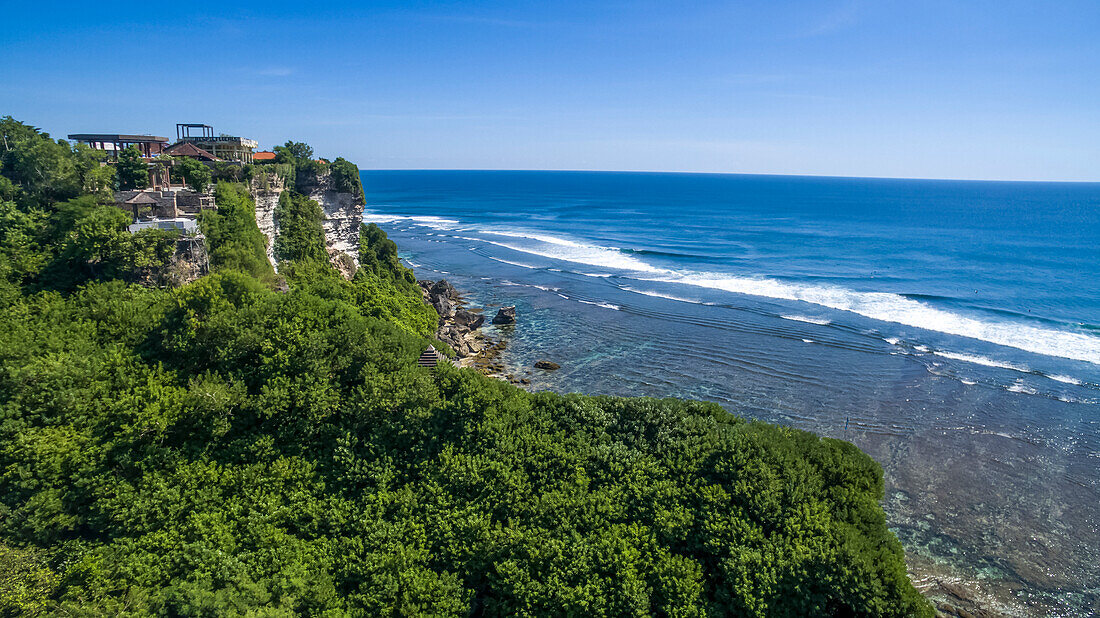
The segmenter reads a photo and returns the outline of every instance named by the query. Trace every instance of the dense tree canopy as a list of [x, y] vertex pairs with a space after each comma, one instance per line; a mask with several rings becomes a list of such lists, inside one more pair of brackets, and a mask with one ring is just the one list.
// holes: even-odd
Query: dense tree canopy
[[134, 145], [119, 151], [117, 165], [117, 175], [120, 189], [125, 190], [144, 189], [148, 183], [148, 166], [142, 158], [140, 151]]
[[[212, 180], [213, 175], [210, 168], [195, 159], [188, 157], [178, 157], [175, 161], [176, 172], [191, 190], [197, 193], [205, 193]], [[233, 167], [239, 171], [240, 167]], [[232, 166], [226, 166], [227, 169]]]
[[275, 242], [274, 252], [278, 261], [298, 261], [327, 262], [329, 258], [326, 248], [324, 231], [322, 226], [323, 214], [320, 206], [314, 201], [292, 190], [285, 190], [280, 197], [274, 215], [280, 229], [280, 233]]
[[[381, 229], [364, 227], [361, 268], [349, 282], [306, 250], [281, 262], [290, 290], [273, 289], [250, 199], [241, 186], [220, 183], [217, 211], [203, 220], [215, 272], [181, 288], [144, 287], [100, 270], [61, 290], [42, 285], [47, 263], [71, 250], [72, 265], [111, 253], [114, 240], [90, 242], [73, 229], [116, 230], [116, 223], [81, 200], [34, 209], [8, 201], [0, 211], [0, 257], [12, 262], [0, 274], [0, 527], [0, 615], [367, 616], [389, 615], [490, 616], [899, 616], [932, 614], [907, 578], [899, 544], [884, 524], [882, 470], [849, 443], [737, 418], [713, 403], [530, 393], [462, 368], [420, 369], [415, 362], [438, 318], [421, 300]], [[316, 219], [294, 216], [287, 223], [315, 230]]]
[[254, 202], [244, 187], [238, 184], [221, 182], [216, 186], [215, 195], [216, 211], [203, 211], [200, 222], [201, 228], [205, 236], [211, 264], [213, 268], [238, 270], [265, 281], [273, 280], [274, 272], [267, 257], [267, 240], [257, 227]]
[[284, 145], [274, 147], [277, 163], [289, 163], [297, 165], [301, 165], [312, 160], [314, 153], [312, 147], [305, 143], [301, 142], [287, 141]]

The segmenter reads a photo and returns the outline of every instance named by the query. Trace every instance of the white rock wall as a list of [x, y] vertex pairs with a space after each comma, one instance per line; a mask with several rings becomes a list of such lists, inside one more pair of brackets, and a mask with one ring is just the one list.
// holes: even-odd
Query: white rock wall
[[340, 193], [329, 189], [319, 188], [310, 192], [309, 197], [320, 205], [324, 213], [323, 225], [330, 256], [335, 252], [347, 254], [358, 268], [359, 232], [362, 219], [363, 205], [356, 196], [348, 193]]
[[268, 179], [265, 187], [259, 180], [253, 180], [250, 187], [250, 192], [255, 204], [256, 218], [259, 229], [267, 238], [267, 254], [269, 261], [277, 272], [277, 263], [274, 256], [274, 240], [278, 234], [278, 224], [274, 215], [279, 199], [284, 189], [284, 180], [280, 177], [276, 176]]
[[[323, 226], [330, 255], [346, 254], [358, 268], [359, 230], [362, 219], [363, 205], [356, 195], [334, 191], [330, 177], [326, 176], [321, 178], [316, 186], [310, 188], [308, 197], [319, 204], [324, 214]], [[251, 193], [256, 205], [256, 217], [259, 228], [268, 238], [267, 253], [272, 265], [277, 266], [273, 252], [274, 240], [279, 234], [278, 220], [274, 215], [280, 196], [285, 189], [285, 185], [281, 178], [268, 183], [266, 187], [261, 187], [258, 181], [252, 181]]]

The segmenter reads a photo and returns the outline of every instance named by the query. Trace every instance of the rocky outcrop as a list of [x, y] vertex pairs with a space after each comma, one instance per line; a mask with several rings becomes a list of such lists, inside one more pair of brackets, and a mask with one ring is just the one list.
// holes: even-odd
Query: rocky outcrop
[[477, 329], [483, 324], [485, 320], [484, 316], [479, 313], [474, 313], [464, 309], [459, 309], [454, 312], [453, 320], [455, 324], [471, 330]]
[[534, 363], [534, 368], [552, 371], [560, 369], [560, 365], [554, 362], [546, 360], [539, 360]]
[[480, 312], [468, 310], [458, 291], [447, 280], [431, 281], [422, 279], [419, 283], [424, 300], [434, 308], [440, 317], [436, 337], [451, 346], [459, 358], [475, 357], [487, 349], [493, 348], [496, 344], [478, 330], [484, 324], [485, 318]]
[[[364, 204], [361, 196], [335, 190], [330, 174], [324, 172], [311, 183], [300, 187], [309, 198], [317, 202], [321, 208], [324, 218], [322, 222], [331, 263], [346, 276], [350, 278], [358, 266], [359, 234]], [[260, 174], [250, 183], [250, 192], [255, 203], [257, 224], [268, 239], [267, 253], [270, 262], [277, 267], [274, 252], [274, 241], [279, 233], [279, 224], [275, 212], [281, 195], [287, 188], [287, 180], [275, 174]]]
[[323, 224], [327, 243], [330, 253], [336, 252], [348, 255], [357, 267], [359, 255], [359, 234], [363, 210], [365, 205], [361, 195], [337, 191], [330, 172], [325, 172], [316, 176], [311, 184], [300, 187], [307, 196], [319, 204], [324, 214]]
[[516, 309], [514, 305], [509, 307], [501, 307], [492, 320], [492, 324], [501, 325], [516, 324]]
[[277, 262], [274, 255], [274, 240], [278, 234], [278, 224], [274, 214], [280, 197], [285, 188], [285, 179], [275, 174], [258, 174], [250, 184], [250, 193], [254, 201], [257, 224], [260, 230], [267, 238], [267, 255], [270, 263], [277, 271]]
[[194, 237], [182, 236], [177, 240], [175, 250], [168, 266], [168, 284], [174, 287], [182, 286], [195, 280], [208, 273], [209, 269], [209, 261], [204, 237]]

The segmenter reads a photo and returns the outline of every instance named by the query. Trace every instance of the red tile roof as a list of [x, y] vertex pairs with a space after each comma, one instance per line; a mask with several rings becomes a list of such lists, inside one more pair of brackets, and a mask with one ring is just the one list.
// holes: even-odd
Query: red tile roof
[[258, 151], [253, 153], [253, 161], [270, 161], [276, 159], [276, 153], [268, 151]]

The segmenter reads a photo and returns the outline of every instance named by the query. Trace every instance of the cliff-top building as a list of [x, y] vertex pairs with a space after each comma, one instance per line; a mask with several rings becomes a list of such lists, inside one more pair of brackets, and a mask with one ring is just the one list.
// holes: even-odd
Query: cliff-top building
[[116, 159], [120, 151], [130, 146], [134, 146], [141, 152], [143, 157], [148, 158], [155, 157], [164, 151], [168, 143], [168, 138], [150, 135], [104, 134], [69, 134], [67, 139], [86, 144], [95, 149], [106, 151], [111, 159]]
[[177, 123], [177, 143], [189, 143], [221, 160], [249, 164], [253, 162], [253, 151], [258, 145], [257, 141], [241, 137], [222, 135], [215, 136], [212, 125], [185, 123]]

